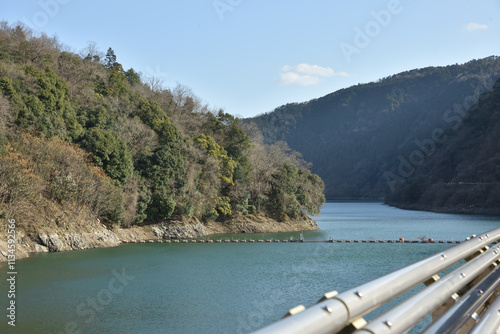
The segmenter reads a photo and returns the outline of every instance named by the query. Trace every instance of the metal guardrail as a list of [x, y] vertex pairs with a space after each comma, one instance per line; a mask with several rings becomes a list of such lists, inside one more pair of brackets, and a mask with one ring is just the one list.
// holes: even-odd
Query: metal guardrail
[[[495, 268], [500, 257], [500, 246], [489, 247], [500, 240], [500, 227], [478, 236], [473, 237], [463, 243], [357, 287], [338, 294], [334, 292], [327, 294], [316, 304], [306, 309], [302, 307], [291, 310], [290, 315], [255, 332], [256, 334], [297, 333], [329, 334], [334, 333], [405, 333], [430, 313], [436, 318], [460, 300], [483, 279], [497, 272]], [[387, 302], [425, 282], [427, 287], [391, 310], [367, 324], [362, 317]], [[493, 312], [487, 316], [476, 312], [475, 327], [484, 322], [479, 320], [487, 317], [489, 323], [500, 322], [499, 316]], [[465, 259], [469, 261], [441, 279], [437, 274]], [[486, 289], [482, 288], [491, 294], [481, 309], [490, 310], [489, 303], [495, 301], [497, 289]]]
[[483, 279], [475, 288], [471, 289], [453, 306], [434, 322], [425, 330], [424, 334], [448, 334], [455, 333], [461, 328], [475, 323], [479, 318], [482, 306], [488, 301], [499, 287], [500, 285], [500, 267], [496, 267], [491, 274]]

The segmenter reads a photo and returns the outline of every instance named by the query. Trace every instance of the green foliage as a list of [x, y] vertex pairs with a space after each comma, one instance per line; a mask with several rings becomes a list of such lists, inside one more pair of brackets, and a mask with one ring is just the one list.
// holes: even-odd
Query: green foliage
[[299, 214], [301, 209], [313, 215], [319, 214], [320, 209], [325, 200], [323, 193], [324, 185], [320, 178], [317, 175], [311, 174], [309, 170], [303, 168], [299, 168], [292, 164], [288, 163], [281, 167], [277, 173], [273, 175], [273, 181], [271, 195], [271, 207], [280, 215], [285, 215], [291, 218], [295, 217]]
[[[281, 159], [288, 154], [279, 148], [272, 154], [266, 155], [266, 163], [260, 163], [256, 153], [260, 143], [253, 143], [243, 130], [239, 119], [222, 111], [210, 111], [187, 89], [163, 90], [153, 83], [148, 86], [141, 82], [141, 75], [132, 68], [124, 70], [111, 47], [104, 58], [92, 44], [82, 53], [84, 57], [60, 49], [56, 39], [34, 34], [25, 27], [3, 25], [0, 30], [0, 112], [5, 116], [0, 123], [0, 151], [10, 159], [0, 160], [0, 177], [10, 189], [8, 193], [0, 186], [0, 200], [26, 198], [22, 203], [38, 203], [44, 207], [57, 206], [81, 212], [87, 211], [112, 223], [129, 225], [165, 222], [182, 217], [225, 220], [235, 215], [253, 213], [259, 211], [295, 218], [303, 209], [315, 214], [322, 203], [322, 184], [318, 178], [295, 166], [295, 159]], [[11, 154], [9, 144], [20, 142]], [[21, 140], [23, 133], [31, 133], [29, 139]], [[37, 191], [42, 193], [41, 197], [34, 196]], [[8, 212], [0, 206], [0, 212]], [[28, 154], [28, 148], [35, 150]]]
[[110, 115], [108, 111], [102, 106], [100, 106], [96, 108], [87, 112], [86, 115], [86, 120], [85, 124], [86, 128], [90, 128], [94, 127], [104, 129], [108, 127], [108, 123], [110, 119]]
[[86, 133], [82, 141], [81, 146], [93, 154], [93, 159], [96, 165], [104, 169], [107, 175], [121, 183], [124, 183], [133, 170], [133, 164], [132, 157], [127, 147], [126, 143], [113, 132], [109, 130], [103, 130], [99, 128], [91, 128]]
[[170, 188], [172, 191], [179, 190], [184, 186], [186, 177], [185, 166], [185, 161], [181, 151], [174, 149], [165, 145], [158, 148], [149, 161], [149, 167], [146, 171], [148, 177], [153, 183], [155, 188]]
[[133, 68], [131, 68], [125, 72], [125, 75], [130, 85], [140, 84], [141, 82], [141, 78], [140, 74], [136, 72]]
[[82, 126], [77, 122], [76, 114], [69, 100], [69, 90], [66, 84], [55, 72], [48, 68], [43, 72], [37, 70], [32, 66], [24, 66], [25, 81], [35, 79], [35, 84], [30, 87], [22, 87], [23, 85], [14, 86], [13, 82], [9, 79], [4, 77], [0, 79], [0, 87], [2, 91], [10, 100], [16, 112], [16, 123], [22, 130], [39, 132], [48, 137], [57, 136], [66, 139], [75, 139], [79, 138], [83, 131]]
[[202, 134], [195, 138], [195, 142], [205, 149], [206, 149], [208, 154], [218, 160], [221, 166], [219, 176], [223, 182], [229, 185], [234, 185], [233, 178], [233, 172], [237, 164], [233, 159], [229, 157], [226, 151], [222, 147], [218, 145], [212, 137]]
[[154, 222], [160, 222], [169, 219], [173, 213], [176, 205], [175, 201], [171, 195], [167, 193], [165, 189], [159, 189], [154, 191], [152, 195], [151, 203], [148, 207], [147, 211], [147, 216]]
[[116, 68], [117, 64], [117, 58], [115, 54], [113, 49], [110, 46], [107, 51], [104, 62], [104, 67], [108, 70], [110, 70]]
[[231, 209], [230, 200], [229, 198], [225, 196], [221, 196], [216, 199], [215, 203], [217, 214], [227, 216], [231, 215]]
[[217, 115], [209, 114], [207, 123], [204, 127], [206, 134], [216, 138], [227, 152], [228, 156], [238, 161], [245, 158], [246, 152], [251, 146], [251, 142], [249, 137], [245, 133], [239, 126], [239, 120], [230, 114], [225, 113], [220, 109]]

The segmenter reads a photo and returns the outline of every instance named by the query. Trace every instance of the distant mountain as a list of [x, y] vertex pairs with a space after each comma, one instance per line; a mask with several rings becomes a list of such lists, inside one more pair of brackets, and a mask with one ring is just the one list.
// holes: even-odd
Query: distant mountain
[[246, 123], [255, 122], [262, 132], [265, 143], [284, 141], [294, 150], [300, 152], [305, 160], [313, 164], [312, 170], [325, 181], [327, 199], [356, 198], [383, 198], [390, 185], [394, 184], [395, 179], [409, 177], [399, 175], [399, 169], [407, 168], [409, 174], [414, 165], [422, 164], [426, 157], [413, 151], [420, 150], [425, 144], [426, 140], [441, 136], [444, 131], [458, 126], [469, 107], [476, 102], [481, 93], [490, 90], [496, 79], [500, 77], [500, 57], [492, 57], [444, 67], [431, 67], [403, 72], [371, 83], [361, 84], [303, 103], [295, 103], [282, 106], [269, 113], [245, 120]]
[[500, 79], [493, 86], [492, 91], [484, 93], [479, 97], [478, 103], [471, 107], [461, 120], [456, 122], [454, 127], [446, 131], [440, 138], [441, 143], [434, 148], [431, 141], [427, 142], [421, 152], [428, 151], [428, 155], [422, 165], [416, 167], [408, 178], [392, 184], [387, 193], [386, 199], [387, 203], [409, 209], [422, 209], [434, 211], [493, 214], [500, 215]]

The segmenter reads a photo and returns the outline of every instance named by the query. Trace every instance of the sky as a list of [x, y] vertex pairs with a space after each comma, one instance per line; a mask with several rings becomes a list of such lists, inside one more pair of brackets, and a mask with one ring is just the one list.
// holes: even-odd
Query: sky
[[104, 54], [109, 47], [114, 50], [118, 61], [126, 70], [130, 68], [142, 73], [143, 78], [160, 79], [165, 89], [171, 89], [180, 84], [187, 87], [213, 110], [221, 108], [226, 112], [244, 118], [269, 112], [286, 103], [303, 102], [361, 83], [368, 83], [403, 71], [430, 66], [445, 66], [500, 54], [500, 0], [306, 0], [166, 0], [162, 1], [50, 0], [0, 0], [0, 19], [12, 23], [21, 22], [40, 32], [55, 36], [76, 54], [93, 42]]

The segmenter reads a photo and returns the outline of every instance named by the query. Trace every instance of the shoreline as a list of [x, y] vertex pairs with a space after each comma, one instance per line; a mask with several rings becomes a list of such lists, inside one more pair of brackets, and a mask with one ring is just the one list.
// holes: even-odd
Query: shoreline
[[[175, 239], [191, 239], [220, 234], [255, 233], [274, 233], [307, 231], [319, 229], [315, 221], [306, 215], [302, 215], [296, 219], [284, 222], [279, 222], [261, 214], [235, 216], [231, 221], [223, 222], [212, 221], [202, 222], [196, 219], [186, 219], [157, 224], [124, 228], [119, 227], [110, 229], [96, 221], [81, 225], [76, 224], [72, 226], [52, 226], [42, 227], [29, 233], [18, 227], [15, 232], [16, 236], [15, 259], [20, 260], [29, 257], [31, 253], [72, 251], [96, 248], [105, 248], [118, 246], [125, 242], [138, 242], [142, 240]], [[8, 249], [7, 230], [1, 230], [2, 237], [0, 241], [0, 263], [7, 262]]]
[[418, 211], [422, 211], [438, 213], [451, 214], [463, 215], [486, 216], [500, 216], [500, 208], [497, 209], [493, 208], [479, 208], [481, 207], [459, 205], [443, 207], [422, 204], [408, 203], [400, 203], [390, 202], [384, 201], [384, 204], [397, 208], [404, 210]]

